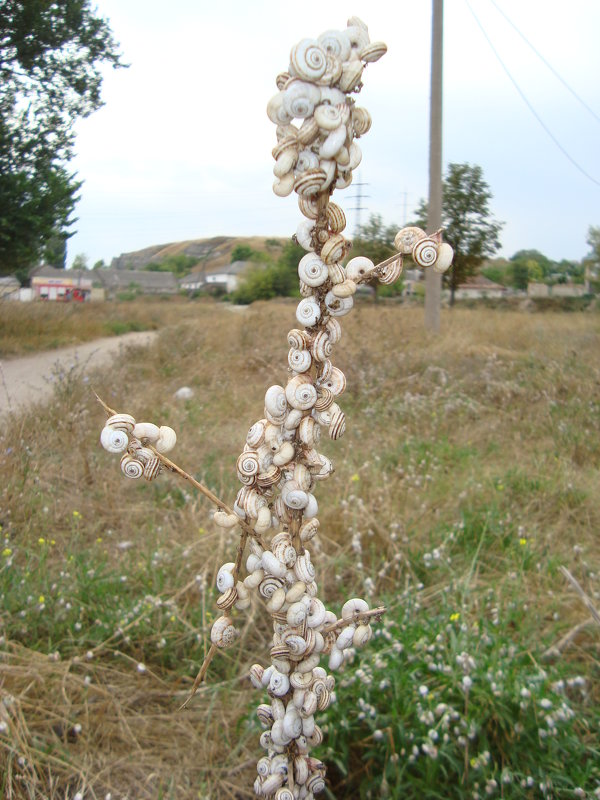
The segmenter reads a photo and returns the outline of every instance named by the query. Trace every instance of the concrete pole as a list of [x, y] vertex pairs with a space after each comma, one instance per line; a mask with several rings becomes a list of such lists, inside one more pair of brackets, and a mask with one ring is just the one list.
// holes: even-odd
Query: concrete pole
[[[432, 44], [431, 67], [430, 124], [429, 187], [427, 233], [433, 233], [441, 227], [442, 213], [442, 74], [443, 52], [443, 0], [432, 0]], [[441, 286], [441, 275], [427, 268], [425, 280], [425, 326], [428, 331], [438, 332], [440, 327]]]

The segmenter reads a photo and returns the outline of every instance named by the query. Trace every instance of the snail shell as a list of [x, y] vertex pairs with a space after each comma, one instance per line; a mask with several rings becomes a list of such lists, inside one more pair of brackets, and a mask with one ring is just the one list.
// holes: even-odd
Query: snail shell
[[326, 54], [330, 54], [336, 57], [342, 62], [347, 61], [350, 55], [351, 47], [350, 40], [346, 32], [347, 31], [328, 30], [318, 37], [319, 44]]
[[315, 569], [310, 560], [310, 555], [307, 550], [303, 554], [299, 555], [294, 566], [294, 571], [298, 579], [306, 584], [308, 584], [314, 580], [315, 574]]
[[286, 399], [285, 390], [281, 385], [272, 385], [267, 391], [265, 395], [265, 410], [270, 414], [273, 419], [276, 419], [282, 422], [288, 410]]
[[295, 689], [302, 689], [306, 690], [311, 686], [313, 679], [312, 672], [301, 672], [297, 670], [292, 672], [290, 676], [290, 682], [291, 686]]
[[297, 602], [304, 596], [306, 589], [306, 584], [302, 581], [296, 581], [288, 591], [286, 595], [286, 602], [290, 604]]
[[313, 253], [309, 253], [300, 260], [298, 267], [298, 274], [300, 279], [309, 286], [314, 287], [322, 285], [328, 278], [328, 270], [327, 265], [323, 262], [319, 256]]
[[347, 246], [348, 244], [341, 234], [333, 234], [323, 246], [321, 252], [321, 259], [327, 264], [333, 264], [342, 260], [346, 252]]
[[313, 170], [319, 167], [319, 159], [316, 153], [309, 149], [303, 149], [299, 154], [295, 171], [298, 175], [309, 170]]
[[360, 59], [364, 62], [371, 63], [380, 59], [387, 51], [387, 45], [382, 42], [374, 42], [366, 45], [360, 52]]
[[344, 656], [343, 651], [335, 646], [331, 648], [328, 664], [330, 670], [336, 670], [342, 665], [344, 660]]
[[329, 277], [333, 285], [341, 283], [346, 279], [345, 269], [340, 265], [342, 264], [335, 263], [328, 265]]
[[260, 568], [253, 571], [245, 577], [243, 582], [246, 588], [250, 589], [257, 588], [262, 581], [264, 577], [264, 571]]
[[303, 298], [298, 305], [296, 312], [296, 317], [299, 322], [309, 327], [311, 327], [315, 325], [321, 317], [321, 312], [319, 303], [313, 297]]
[[270, 510], [268, 506], [264, 506], [259, 508], [256, 522], [254, 528], [255, 532], [261, 534], [266, 532], [271, 527], [272, 523], [272, 519]]
[[328, 103], [322, 103], [314, 109], [314, 119], [320, 129], [328, 132], [336, 129], [343, 123], [343, 116], [341, 108], [335, 105], [331, 105]]
[[[270, 728], [274, 719], [272, 710], [270, 705], [266, 704], [261, 704], [257, 707], [256, 712], [257, 716], [260, 723], [264, 728]], [[258, 770], [258, 763], [257, 768]]]
[[352, 296], [356, 291], [357, 287], [355, 282], [348, 278], [339, 283], [335, 284], [332, 288], [332, 293], [337, 297], [342, 298], [346, 298]]
[[342, 329], [340, 324], [337, 320], [332, 318], [327, 321], [325, 328], [327, 330], [331, 343], [335, 344], [339, 342], [341, 338]]
[[313, 448], [319, 442], [321, 435], [320, 427], [312, 417], [305, 416], [298, 427], [298, 436], [301, 442]]
[[239, 518], [234, 514], [229, 514], [223, 511], [216, 511], [213, 517], [214, 522], [220, 527], [227, 529], [234, 527], [238, 522]]
[[157, 441], [160, 435], [160, 431], [159, 427], [152, 423], [143, 422], [135, 424], [132, 435], [139, 440], [147, 439], [149, 442], [153, 443]]
[[320, 168], [316, 168], [307, 170], [298, 176], [294, 182], [294, 190], [301, 195], [310, 196], [319, 192], [327, 178], [326, 172]]
[[353, 637], [356, 629], [356, 625], [350, 624], [342, 629], [337, 637], [335, 646], [340, 650], [344, 650], [352, 644]]
[[238, 600], [238, 593], [236, 587], [231, 587], [222, 594], [217, 598], [216, 603], [217, 607], [222, 611], [226, 611], [230, 608], [235, 605]]
[[290, 685], [288, 676], [276, 670], [273, 670], [269, 682], [269, 689], [275, 696], [280, 697], [284, 696], [288, 692]]
[[320, 147], [319, 154], [322, 159], [330, 159], [334, 158], [344, 144], [346, 140], [347, 133], [345, 125], [341, 124], [336, 128], [330, 131], [326, 138]]
[[[268, 601], [266, 605], [267, 609], [270, 613], [276, 613], [284, 606], [285, 602], [285, 597], [286, 593], [284, 587], [278, 587], [273, 593]], [[276, 657], [272, 651], [271, 656]]]
[[297, 709], [293, 704], [290, 704], [283, 720], [283, 728], [286, 734], [290, 739], [294, 739], [302, 733], [302, 721]]
[[135, 425], [135, 419], [130, 414], [116, 414], [109, 417], [106, 422], [106, 426], [113, 428], [116, 430], [120, 430], [130, 434], [132, 433]]
[[287, 340], [290, 347], [301, 349], [306, 349], [310, 345], [311, 339], [310, 335], [305, 331], [296, 329], [292, 329], [288, 334]]
[[360, 148], [356, 142], [354, 142], [350, 145], [349, 152], [349, 159], [348, 170], [352, 171], [356, 169], [359, 165], [362, 159], [362, 152]]
[[[264, 730], [261, 735], [259, 741], [260, 746], [268, 750], [274, 749], [274, 743], [273, 743], [270, 730]], [[255, 792], [260, 795], [262, 791], [260, 782], [260, 778], [257, 778], [254, 785]], [[258, 781], [258, 787], [256, 786]]]
[[222, 593], [234, 586], [235, 582], [233, 575], [233, 571], [235, 567], [234, 562], [228, 562], [220, 567], [217, 575], [216, 584], [218, 591]]
[[235, 640], [237, 636], [237, 632], [233, 624], [232, 619], [228, 616], [225, 615], [218, 618], [213, 624], [211, 631], [211, 642], [221, 648], [225, 648], [231, 645]]
[[158, 475], [160, 471], [161, 467], [161, 463], [159, 458], [153, 456], [152, 458], [148, 459], [144, 465], [143, 477], [148, 481], [154, 480]]
[[303, 39], [292, 48], [290, 55], [290, 73], [293, 75], [308, 81], [316, 81], [320, 79], [325, 72], [327, 66], [326, 53], [317, 40], [309, 39]]
[[133, 479], [137, 479], [142, 477], [144, 469], [142, 462], [127, 454], [122, 456], [120, 464], [121, 470], [126, 477]]
[[321, 87], [328, 88], [333, 84], [337, 83], [342, 73], [342, 63], [338, 57], [328, 53], [326, 56], [326, 70], [319, 80], [318, 83]]
[[351, 598], [343, 604], [341, 613], [342, 619], [352, 619], [356, 614], [365, 612], [369, 610], [368, 602], [361, 598]]
[[316, 198], [307, 196], [301, 196], [298, 197], [298, 203], [301, 213], [305, 216], [311, 219], [316, 220], [318, 216], [318, 206]]
[[310, 690], [305, 692], [304, 696], [304, 700], [299, 710], [301, 716], [305, 717], [309, 717], [314, 715], [317, 710], [318, 704], [318, 700], [317, 696], [314, 691]]
[[[261, 794], [266, 797], [272, 796], [282, 785], [285, 779], [284, 775], [280, 773], [275, 774], [271, 774], [261, 783]], [[282, 730], [277, 729], [275, 733], [275, 722], [271, 732], [274, 744], [287, 745], [291, 739], [284, 734], [282, 736]]]
[[354, 633], [352, 641], [354, 647], [361, 647], [368, 643], [372, 637], [373, 632], [371, 626], [367, 624], [358, 625]]
[[[309, 792], [315, 795], [324, 791], [326, 785], [324, 777], [320, 775], [312, 775], [307, 781], [305, 785]], [[316, 746], [322, 742], [323, 735], [321, 732], [319, 737], [312, 737], [311, 746]], [[315, 726], [315, 732], [317, 729]]]
[[[335, 186], [338, 189], [344, 189], [351, 185], [353, 176], [352, 171], [347, 165], [344, 171], [340, 171]], [[349, 158], [348, 163], [349, 165]]]
[[310, 369], [312, 362], [312, 358], [310, 352], [307, 350], [300, 350], [291, 348], [288, 353], [288, 361], [290, 368], [296, 372], [301, 373], [308, 371]]
[[[297, 554], [295, 549], [290, 541], [282, 541], [273, 546], [274, 555], [289, 568], [289, 567], [293, 566], [297, 558]], [[286, 602], [288, 602], [286, 596]]]
[[386, 285], [394, 283], [398, 279], [402, 272], [403, 266], [403, 261], [401, 253], [396, 260], [390, 263], [376, 269], [379, 282]]
[[336, 397], [340, 395], [345, 391], [346, 385], [346, 378], [343, 372], [338, 367], [332, 367], [330, 377], [322, 383], [322, 387], [330, 390]]
[[308, 219], [300, 222], [296, 230], [296, 239], [298, 243], [304, 249], [308, 251], [314, 250], [312, 243], [312, 236], [315, 226], [313, 221]]
[[318, 397], [314, 407], [315, 412], [321, 412], [325, 411], [331, 407], [335, 400], [335, 395], [328, 389], [320, 386], [318, 390]]
[[[262, 565], [265, 571], [266, 575], [271, 575], [279, 578], [283, 578], [287, 571], [286, 565], [279, 560], [274, 554], [273, 552], [267, 550], [263, 553], [262, 560]], [[282, 597], [285, 599], [285, 590]]]
[[255, 688], [260, 689], [263, 687], [262, 680], [263, 675], [265, 670], [261, 665], [255, 664], [250, 668], [249, 675], [250, 679], [252, 683]]
[[327, 205], [326, 212], [327, 223], [330, 229], [333, 233], [340, 233], [346, 228], [346, 218], [343, 210], [339, 206], [331, 202]]
[[277, 125], [286, 125], [290, 123], [293, 118], [285, 109], [283, 105], [284, 91], [280, 91], [270, 99], [267, 106], [267, 115], [272, 122]]
[[303, 416], [302, 410], [297, 409], [292, 409], [288, 414], [284, 423], [284, 429], [287, 431], [291, 431], [295, 430], [298, 426]]
[[263, 579], [258, 583], [259, 594], [267, 600], [270, 600], [277, 589], [282, 588], [283, 586], [283, 580], [273, 575], [269, 575], [263, 574]]
[[289, 768], [288, 758], [286, 754], [281, 754], [276, 756], [272, 759], [271, 766], [271, 773], [283, 772], [286, 776]]
[[311, 601], [307, 618], [307, 625], [311, 628], [317, 628], [325, 622], [326, 609], [322, 601], [317, 598], [312, 598]]
[[[323, 158], [320, 161], [320, 167], [325, 172], [326, 176], [325, 180], [322, 185], [320, 191], [323, 192], [330, 187], [336, 175], [336, 169], [337, 165], [335, 160], [330, 160]], [[326, 232], [321, 230], [320, 235], [323, 236]]]
[[285, 505], [289, 508], [296, 510], [304, 509], [308, 503], [308, 496], [306, 492], [300, 488], [298, 484], [294, 481], [287, 481], [283, 486], [281, 490], [281, 496]]
[[156, 450], [161, 453], [166, 453], [171, 451], [175, 446], [177, 439], [176, 433], [170, 426], [160, 426], [159, 431], [159, 436], [155, 444]]
[[102, 447], [109, 452], [114, 453], [122, 453], [127, 449], [129, 442], [129, 438], [127, 432], [121, 429], [112, 428], [107, 425], [103, 429], [101, 433], [100, 440]]
[[299, 130], [296, 137], [299, 144], [306, 146], [312, 144], [319, 135], [319, 126], [314, 117], [305, 118]]
[[290, 605], [286, 613], [286, 619], [289, 625], [293, 628], [299, 628], [304, 622], [307, 615], [307, 610], [306, 605], [302, 602], [298, 601]]
[[418, 241], [426, 236], [426, 234], [420, 227], [410, 226], [401, 229], [395, 236], [394, 243], [397, 250], [401, 253], [406, 255], [411, 253], [415, 245]]
[[305, 375], [299, 375], [291, 379], [288, 383], [285, 390], [288, 403], [294, 408], [302, 410], [310, 410], [314, 405], [317, 398], [317, 391], [310, 377]]
[[[294, 163], [298, 153], [298, 145], [296, 133], [285, 136], [278, 141], [278, 145], [272, 150], [272, 156], [277, 161], [285, 154], [290, 154], [294, 156]], [[289, 128], [293, 128], [293, 126], [289, 126]]]
[[332, 462], [325, 456], [321, 454], [321, 466], [316, 468], [311, 471], [315, 480], [325, 480], [334, 472], [334, 468]]
[[433, 266], [435, 272], [442, 274], [451, 266], [454, 254], [452, 247], [446, 243], [441, 243], [438, 248], [438, 256], [436, 261]]
[[279, 90], [284, 89], [286, 85], [290, 78], [289, 72], [282, 72], [277, 75], [276, 80], [276, 85]]
[[273, 458], [274, 466], [281, 467], [291, 462], [295, 455], [295, 450], [294, 445], [290, 442], [284, 442], [275, 454]]
[[356, 89], [360, 84], [363, 70], [363, 66], [361, 62], [357, 60], [353, 60], [343, 64], [342, 73], [337, 84], [341, 91], [348, 93]]
[[300, 537], [302, 542], [305, 543], [311, 540], [318, 533], [318, 529], [320, 524], [318, 519], [314, 518], [305, 522], [300, 529]]
[[275, 796], [275, 800], [295, 800], [295, 796], [293, 790], [288, 787], [282, 786], [276, 791]]
[[346, 420], [345, 413], [340, 409], [332, 418], [329, 428], [329, 435], [331, 439], [336, 440], [340, 439], [344, 435], [346, 428]]
[[258, 421], [252, 425], [248, 431], [246, 438], [246, 443], [252, 448], [258, 447], [263, 443], [264, 439], [265, 428], [267, 420], [263, 419]]
[[412, 252], [412, 257], [417, 264], [423, 267], [429, 267], [436, 263], [438, 256], [438, 242], [434, 239], [429, 237], [425, 237], [415, 243]]
[[303, 637], [291, 630], [289, 630], [287, 634], [284, 634], [284, 641], [289, 650], [292, 659], [297, 660], [306, 652], [307, 646], [307, 642]]
[[289, 196], [293, 191], [295, 183], [295, 176], [291, 172], [281, 178], [276, 180], [273, 184], [273, 191], [277, 196], [284, 197]]
[[346, 98], [345, 93], [336, 88], [330, 87], [321, 87], [321, 104], [330, 104], [328, 105], [339, 107], [342, 115], [342, 122], [346, 122], [349, 118], [350, 110], [346, 102]]
[[353, 297], [351, 296], [344, 298], [340, 298], [335, 296], [331, 290], [327, 294], [324, 300], [326, 306], [330, 314], [331, 315], [337, 317], [343, 316], [349, 313], [353, 307]]
[[236, 465], [238, 476], [240, 481], [246, 484], [253, 484], [259, 471], [259, 457], [257, 452], [253, 450], [249, 450], [244, 452], [238, 457]]
[[352, 127], [356, 136], [359, 137], [367, 133], [371, 127], [372, 121], [371, 117], [367, 109], [360, 107], [354, 107], [352, 111]]
[[307, 759], [301, 755], [297, 755], [294, 759], [294, 779], [296, 784], [303, 785], [306, 783], [309, 775], [309, 771]]
[[314, 517], [318, 514], [318, 503], [316, 499], [312, 493], [308, 493], [308, 502], [304, 509], [304, 516], [306, 519], [310, 519]]
[[312, 341], [311, 350], [313, 356], [316, 361], [323, 362], [328, 359], [332, 352], [332, 346], [330, 338], [328, 334], [325, 330], [320, 330]]
[[[335, 159], [338, 165], [345, 168], [348, 167], [350, 160], [349, 152], [346, 146], [343, 146], [338, 152], [335, 157]], [[336, 188], [343, 188], [345, 187], [339, 186]]]
[[362, 256], [358, 256], [349, 261], [346, 266], [346, 273], [347, 277], [357, 283], [363, 280], [372, 272], [375, 267], [374, 263], [366, 257]]
[[[260, 758], [256, 766], [258, 775], [263, 778], [267, 777], [270, 773], [271, 769], [271, 759], [265, 755], [264, 757]], [[270, 710], [269, 706], [265, 707]]]
[[350, 40], [352, 50], [360, 51], [369, 44], [369, 40], [368, 29], [364, 22], [357, 17], [353, 17], [348, 20], [348, 25], [346, 32]]
[[272, 464], [257, 475], [257, 485], [262, 488], [266, 489], [278, 482], [281, 476], [281, 470], [276, 464]]

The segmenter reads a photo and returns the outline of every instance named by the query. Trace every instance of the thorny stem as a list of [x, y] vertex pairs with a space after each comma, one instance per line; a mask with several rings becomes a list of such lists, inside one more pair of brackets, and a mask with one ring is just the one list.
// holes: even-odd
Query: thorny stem
[[354, 613], [350, 618], [338, 620], [337, 622], [323, 628], [322, 632], [325, 633], [343, 628], [353, 623], [363, 621], [373, 617], [380, 618], [387, 610], [386, 606], [381, 606], [367, 611]]

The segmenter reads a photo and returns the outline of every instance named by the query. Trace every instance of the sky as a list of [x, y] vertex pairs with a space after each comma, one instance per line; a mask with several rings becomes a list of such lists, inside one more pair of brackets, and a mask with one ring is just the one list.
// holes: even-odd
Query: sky
[[[357, 191], [362, 191], [362, 223], [373, 213], [381, 214], [385, 223], [403, 226], [427, 191], [431, 36], [431, 0], [338, 0], [280, 3], [264, 0], [96, 0], [98, 14], [108, 20], [129, 69], [103, 70], [103, 108], [77, 124], [76, 156], [72, 165], [83, 185], [76, 211], [75, 235], [68, 242], [68, 265], [78, 253], [86, 255], [89, 264], [157, 244], [221, 235], [292, 236], [301, 218], [295, 193], [283, 199], [274, 195], [271, 150], [276, 144], [275, 127], [265, 113], [278, 74], [288, 68], [290, 48], [303, 38], [316, 38], [325, 30], [345, 28], [348, 17], [357, 15], [368, 25], [371, 41], [385, 41], [388, 54], [366, 68], [358, 104], [370, 110], [373, 128], [359, 140], [364, 155], [353, 185], [332, 197], [347, 212], [349, 224], [345, 234], [351, 238], [357, 225]], [[507, 258], [520, 249], [538, 249], [552, 259], [581, 259], [589, 250], [586, 240], [589, 225], [600, 225], [600, 3], [595, 0], [572, 0], [567, 4], [542, 0], [446, 0], [444, 12], [444, 62], [443, 163], [478, 163], [492, 192], [491, 211], [504, 224], [499, 254]], [[543, 123], [546, 131], [524, 101], [513, 80]], [[522, 36], [544, 57], [537, 56]]]

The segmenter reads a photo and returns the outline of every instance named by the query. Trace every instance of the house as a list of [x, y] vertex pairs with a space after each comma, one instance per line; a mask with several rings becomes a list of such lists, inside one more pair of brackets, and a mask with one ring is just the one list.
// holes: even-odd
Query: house
[[76, 301], [81, 302], [91, 299], [92, 281], [88, 270], [72, 270], [56, 269], [46, 264], [31, 271], [31, 285], [34, 299], [58, 301]]
[[4, 276], [0, 277], [0, 300], [19, 300], [20, 284], [19, 280], [12, 275], [8, 276]]
[[527, 286], [527, 293], [528, 297], [533, 298], [542, 298], [549, 297], [551, 289], [549, 285], [543, 283], [535, 282], [529, 282]]
[[564, 283], [566, 284], [556, 284], [552, 286], [551, 291], [552, 297], [583, 297], [586, 293], [586, 286], [582, 284]]
[[176, 278], [172, 272], [164, 272], [144, 270], [109, 269], [98, 269], [94, 273], [94, 278], [102, 284], [108, 297], [113, 297], [118, 293], [130, 290], [136, 290], [143, 294], [159, 295], [170, 294], [175, 294], [178, 290]]
[[465, 283], [459, 284], [455, 292], [455, 299], [459, 300], [464, 299], [480, 299], [484, 298], [495, 299], [505, 297], [508, 293], [508, 289], [500, 284], [494, 282], [482, 275], [476, 275], [469, 278]]
[[233, 292], [238, 288], [240, 275], [248, 268], [250, 262], [246, 261], [237, 261], [221, 267], [210, 269], [204, 272], [194, 272], [182, 279], [179, 284], [180, 288], [189, 291], [205, 290], [206, 291], [221, 289], [227, 293]]

